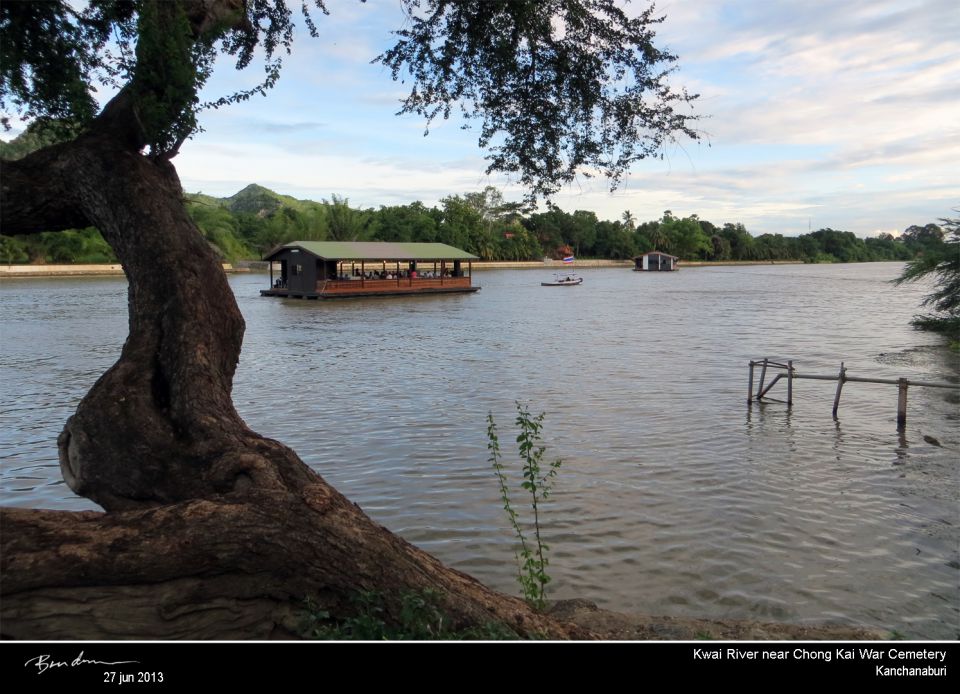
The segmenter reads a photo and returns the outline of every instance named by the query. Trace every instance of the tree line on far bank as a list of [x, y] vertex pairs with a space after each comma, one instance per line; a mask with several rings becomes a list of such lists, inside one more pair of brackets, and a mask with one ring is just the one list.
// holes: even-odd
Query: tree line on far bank
[[[552, 205], [542, 212], [525, 211], [520, 204], [505, 202], [498, 190], [490, 186], [479, 192], [448, 196], [436, 207], [427, 207], [421, 202], [370, 209], [351, 208], [347, 199], [335, 195], [321, 202], [298, 200], [252, 184], [227, 199], [196, 194], [186, 196], [188, 212], [206, 238], [226, 260], [257, 259], [277, 245], [295, 240], [373, 240], [403, 242], [440, 242], [470, 251], [484, 260], [503, 261], [535, 260], [572, 254], [582, 258], [627, 259], [651, 250], [661, 250], [685, 260], [726, 261], [794, 260], [812, 263], [910, 260], [944, 244], [944, 232], [937, 224], [911, 225], [898, 238], [888, 234], [862, 239], [849, 232], [826, 228], [794, 237], [767, 233], [753, 237], [741, 223], [716, 224], [693, 215], [680, 219], [667, 210], [658, 220], [640, 222], [628, 211], [618, 221], [600, 220], [594, 212], [579, 210], [570, 213]], [[116, 263], [113, 251], [94, 228], [19, 237], [0, 236], [0, 261], [7, 263]]]

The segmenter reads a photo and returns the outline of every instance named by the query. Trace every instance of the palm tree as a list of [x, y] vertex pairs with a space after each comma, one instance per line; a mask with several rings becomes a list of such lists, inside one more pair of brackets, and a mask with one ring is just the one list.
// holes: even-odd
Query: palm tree
[[923, 253], [909, 263], [895, 283], [912, 282], [932, 275], [935, 286], [933, 291], [926, 296], [922, 302], [924, 306], [932, 306], [936, 313], [915, 317], [913, 323], [917, 328], [945, 333], [951, 340], [960, 341], [960, 218], [942, 218], [941, 221], [947, 233], [943, 240], [930, 244]]
[[649, 233], [649, 238], [654, 247], [654, 250], [666, 251], [669, 250], [670, 243], [669, 238], [661, 226], [657, 226], [657, 228]]

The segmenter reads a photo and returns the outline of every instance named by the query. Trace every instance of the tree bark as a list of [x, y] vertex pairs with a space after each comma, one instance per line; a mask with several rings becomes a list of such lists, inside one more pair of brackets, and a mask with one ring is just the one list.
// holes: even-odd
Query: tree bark
[[191, 501], [144, 510], [110, 513], [3, 509], [2, 598], [0, 605], [0, 637], [19, 639], [239, 639], [298, 638], [304, 634], [309, 604], [336, 617], [351, 614], [351, 598], [364, 591], [382, 596], [385, 620], [397, 620], [403, 595], [432, 590], [453, 628], [499, 623], [507, 625], [519, 635], [558, 638], [590, 638], [589, 632], [533, 612], [523, 601], [495, 593], [371, 522], [358, 508], [319, 479], [293, 492], [251, 490], [240, 498]]

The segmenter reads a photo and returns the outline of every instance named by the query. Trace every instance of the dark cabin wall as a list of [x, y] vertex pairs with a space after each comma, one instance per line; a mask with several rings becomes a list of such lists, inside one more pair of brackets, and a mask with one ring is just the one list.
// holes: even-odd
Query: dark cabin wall
[[286, 249], [277, 255], [277, 259], [287, 261], [287, 289], [296, 292], [316, 292], [317, 268], [316, 257], [302, 250], [294, 253], [294, 249]]

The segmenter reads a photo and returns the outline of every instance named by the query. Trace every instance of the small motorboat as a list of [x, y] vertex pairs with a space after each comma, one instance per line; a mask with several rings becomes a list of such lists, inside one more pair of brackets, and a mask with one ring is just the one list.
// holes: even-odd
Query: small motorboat
[[574, 286], [582, 284], [584, 278], [577, 276], [574, 272], [563, 276], [556, 275], [553, 281], [545, 282], [541, 282], [541, 286]]

